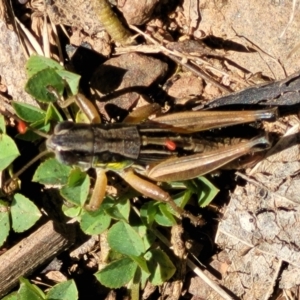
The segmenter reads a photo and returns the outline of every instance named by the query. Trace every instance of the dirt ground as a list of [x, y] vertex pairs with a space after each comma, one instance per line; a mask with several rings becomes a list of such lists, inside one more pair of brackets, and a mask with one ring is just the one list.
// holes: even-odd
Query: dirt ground
[[[265, 2], [253, 0], [246, 3], [241, 1], [155, 0], [149, 1], [126, 0], [113, 2], [113, 8], [127, 28], [121, 37], [106, 26], [107, 16], [95, 11], [94, 1], [76, 0], [57, 0], [49, 2], [32, 0], [24, 4], [13, 3], [15, 15], [19, 23], [14, 23], [10, 4], [5, 1], [0, 4], [0, 105], [8, 109], [10, 99], [38, 105], [24, 90], [26, 58], [34, 47], [36, 52], [59, 59], [72, 69], [75, 64], [82, 76], [82, 88], [93, 100], [102, 99], [97, 105], [105, 120], [114, 121], [123, 118], [123, 114], [150, 101], [158, 102], [165, 110], [200, 109], [209, 105], [210, 101], [253, 86], [259, 87], [293, 75], [298, 79], [300, 55], [300, 7], [298, 1], [274, 0]], [[211, 179], [221, 191], [212, 206], [197, 212], [203, 214], [207, 224], [203, 227], [196, 228], [186, 222], [172, 228], [166, 235], [178, 235], [179, 239], [172, 244], [176, 251], [182, 242], [181, 264], [177, 260], [178, 273], [170, 281], [157, 288], [148, 283], [139, 295], [141, 299], [299, 299], [300, 267], [299, 221], [300, 217], [299, 195], [299, 123], [297, 105], [286, 111], [284, 103], [279, 103], [282, 116], [277, 122], [262, 124], [264, 130], [274, 137], [275, 144], [266, 155], [266, 159], [245, 170], [226, 171]], [[110, 290], [99, 285], [92, 275], [98, 267], [99, 237], [94, 236], [83, 246], [77, 241], [80, 254], [67, 250], [58, 256], [58, 266], [48, 267], [42, 273], [40, 265], [30, 278], [36, 282], [53, 284], [67, 278], [75, 278], [81, 299], [128, 299], [126, 289]], [[84, 44], [101, 54], [100, 58], [86, 57], [82, 54], [72, 56], [69, 44], [77, 47]], [[294, 93], [297, 104], [300, 84], [292, 91], [284, 94]], [[267, 94], [262, 100], [272, 100]], [[11, 239], [8, 244], [12, 245], [17, 242]], [[135, 40], [130, 37], [138, 34]]]

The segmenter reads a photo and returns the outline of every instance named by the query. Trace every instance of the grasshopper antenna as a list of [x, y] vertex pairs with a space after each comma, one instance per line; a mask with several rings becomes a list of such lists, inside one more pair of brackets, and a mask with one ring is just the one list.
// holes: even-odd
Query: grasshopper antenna
[[9, 185], [12, 181], [16, 179], [25, 171], [32, 165], [37, 161], [46, 155], [53, 152], [46, 150], [40, 153], [36, 156], [30, 161], [21, 168], [20, 170], [13, 174], [13, 176], [5, 182], [5, 186]]
[[33, 127], [28, 126], [29, 129], [33, 132], [39, 135], [40, 136], [45, 138], [46, 139], [50, 138], [51, 135], [37, 129], [31, 128]]

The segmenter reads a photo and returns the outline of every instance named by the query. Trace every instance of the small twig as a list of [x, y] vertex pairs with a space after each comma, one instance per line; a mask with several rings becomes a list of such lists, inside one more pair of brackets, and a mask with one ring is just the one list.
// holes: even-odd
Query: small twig
[[[188, 258], [187, 259], [187, 264], [194, 273], [199, 277], [208, 285], [222, 297], [226, 300], [233, 300], [233, 298], [229, 295], [215, 282], [206, 276], [206, 274]], [[171, 244], [166, 237], [157, 230], [152, 228], [153, 229], [150, 229], [161, 242], [165, 244], [168, 248], [171, 248]], [[139, 211], [134, 206], [133, 208], [137, 215], [141, 216], [140, 215]]]
[[[68, 40], [70, 40], [70, 35], [67, 31], [64, 25], [62, 24], [59, 25], [61, 29], [64, 33]], [[49, 16], [48, 16], [49, 18], [51, 17]], [[51, 23], [53, 23], [52, 20]]]
[[147, 34], [138, 29], [136, 26], [130, 25], [129, 27], [145, 37], [146, 39], [150, 41], [154, 44], [158, 46], [161, 51], [162, 52], [173, 60], [177, 63], [188, 69], [198, 76], [218, 87], [222, 92], [228, 93], [232, 92], [231, 89], [225, 87], [212, 78], [200, 69], [185, 61], [188, 60], [188, 57], [182, 54], [168, 49], [153, 38]]
[[[276, 199], [282, 199], [285, 201], [287, 201], [293, 204], [299, 205], [299, 202], [293, 200], [279, 194], [273, 191], [264, 185], [253, 178], [250, 177], [240, 172], [236, 172], [235, 174], [249, 183], [253, 184], [254, 186], [259, 187], [259, 188], [268, 192], [268, 194], [273, 195], [274, 195], [278, 198]], [[269, 254], [271, 253], [267, 252], [265, 252]]]
[[248, 83], [243, 79], [236, 76], [232, 74], [229, 74], [225, 72], [224, 71], [209, 65], [204, 65], [204, 68], [207, 69], [211, 69], [211, 70], [219, 73], [223, 75], [224, 76], [228, 76], [232, 79], [241, 84], [247, 87], [251, 85]]
[[44, 225], [42, 226], [34, 232], [27, 238], [24, 239], [6, 252], [0, 256], [0, 280], [1, 284], [0, 289], [0, 297], [2, 298], [12, 288], [18, 283], [18, 279], [22, 276], [27, 276], [43, 264], [50, 260], [58, 254], [72, 245], [74, 241], [74, 233], [71, 226], [65, 226], [60, 228], [50, 220]]
[[278, 78], [270, 66], [265, 60], [262, 55], [263, 54], [267, 55], [270, 59], [271, 59], [282, 69], [285, 76], [286, 77], [288, 76], [285, 69], [281, 62], [266, 51], [264, 50], [263, 49], [248, 38], [246, 36], [240, 35], [237, 32], [233, 26], [231, 28], [235, 33], [237, 37], [242, 38], [249, 42], [251, 45], [257, 52], [262, 59], [266, 64], [270, 71], [273, 75], [275, 79]]
[[9, 179], [6, 181], [4, 185], [7, 186], [11, 183], [11, 181], [17, 178], [26, 170], [33, 164], [41, 158], [47, 154], [52, 153], [48, 151], [50, 150], [46, 150], [40, 153], [36, 156], [29, 162], [26, 164], [18, 171]]
[[17, 119], [18, 121], [19, 119], [15, 114], [15, 112], [13, 108], [9, 102], [9, 100], [5, 98], [5, 97], [0, 94], [0, 112], [9, 117], [12, 117]]
[[[234, 74], [229, 74], [226, 72], [213, 66], [210, 62], [205, 60], [200, 57], [200, 53], [199, 55], [193, 54], [184, 54], [186, 58], [196, 65], [197, 68], [201, 63], [201, 65], [205, 70], [209, 70], [214, 71], [224, 76], [228, 76], [231, 79], [247, 87], [249, 84], [243, 79], [233, 75]], [[147, 53], [153, 54], [154, 53], [158, 53], [162, 51], [160, 47], [160, 45], [153, 44], [151, 45], [136, 45], [132, 46], [120, 47], [115, 48], [115, 53], [113, 54], [120, 55], [126, 53], [134, 52]], [[182, 57], [182, 56], [183, 55], [178, 52], [175, 53], [179, 56]]]
[[289, 53], [287, 56], [287, 60], [288, 59], [294, 55], [300, 48], [300, 43], [299, 41]]
[[[187, 260], [187, 264], [194, 273], [199, 277], [208, 285], [222, 297], [226, 300], [233, 300], [233, 298], [229, 295], [215, 282], [209, 278], [208, 278], [206, 274], [188, 258]], [[171, 246], [171, 244], [158, 230], [152, 229], [153, 233], [168, 247], [170, 248]]]
[[[41, 47], [32, 34], [15, 16], [15, 19], [17, 23], [20, 27], [21, 29], [21, 34], [22, 32], [25, 39], [24, 41], [28, 46], [28, 44], [32, 45], [33, 48], [36, 53], [43, 56], [44, 54], [44, 53]], [[26, 40], [27, 37], [27, 42]], [[30, 52], [29, 54], [31, 54]]]
[[43, 29], [42, 33], [43, 43], [44, 53], [45, 57], [50, 58], [50, 44], [49, 39], [48, 28], [47, 17], [46, 12], [44, 12], [43, 25]]
[[282, 38], [286, 32], [288, 28], [289, 28], [292, 23], [294, 19], [296, 7], [297, 0], [293, 0], [292, 5], [292, 10], [289, 21], [288, 22], [282, 33], [281, 33], [279, 37]]
[[227, 300], [233, 300], [233, 298], [228, 294], [214, 281], [213, 281], [209, 278], [206, 275], [199, 267], [194, 264], [191, 260], [187, 259], [187, 264], [194, 273], [200, 278], [224, 299]]
[[175, 56], [171, 55], [170, 58], [179, 64], [191, 71], [195, 74], [208, 82], [212, 83], [214, 85], [220, 89], [222, 91], [226, 93], [230, 93], [233, 91], [230, 89], [225, 87], [212, 78], [204, 72], [201, 69], [197, 68], [191, 64], [183, 62]]
[[[63, 65], [64, 65], [64, 58], [62, 49], [59, 37], [58, 38], [58, 34], [57, 29], [55, 25], [51, 20], [49, 17], [51, 27], [54, 34], [55, 41], [58, 49], [60, 64]], [[65, 29], [63, 25], [62, 24], [62, 28], [64, 28]]]

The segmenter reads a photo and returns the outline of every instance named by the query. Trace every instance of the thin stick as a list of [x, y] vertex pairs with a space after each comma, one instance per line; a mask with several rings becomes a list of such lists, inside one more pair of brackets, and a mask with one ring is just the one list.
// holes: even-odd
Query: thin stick
[[193, 272], [207, 284], [224, 299], [227, 300], [233, 300], [233, 298], [228, 294], [214, 281], [207, 277], [205, 273], [189, 259], [187, 259], [187, 264]]
[[26, 170], [33, 164], [41, 158], [47, 154], [52, 153], [48, 150], [46, 150], [40, 153], [29, 162], [26, 164], [18, 171], [9, 179], [5, 182], [5, 185], [9, 185], [11, 181], [17, 178]]
[[289, 28], [292, 23], [294, 19], [296, 7], [297, 0], [293, 0], [292, 5], [292, 10], [289, 21], [288, 22], [286, 26], [283, 31], [279, 37], [282, 38], [286, 32], [288, 28]]
[[29, 41], [30, 43], [33, 47], [36, 52], [40, 55], [44, 55], [44, 53], [41, 47], [32, 34], [18, 19], [16, 16], [15, 19], [17, 23], [20, 27], [22, 31]]
[[28, 125], [28, 129], [29, 129], [33, 132], [40, 136], [46, 138], [44, 139], [48, 139], [51, 135], [44, 132], [40, 130], [33, 128], [29, 126]]
[[23, 276], [27, 276], [46, 262], [52, 259], [60, 253], [70, 247], [74, 243], [75, 235], [72, 226], [68, 226], [60, 225], [49, 220], [48, 222], [35, 231], [28, 237], [24, 239], [0, 256], [0, 298], [4, 297], [14, 286], [18, 284], [18, 279]]
[[[231, 89], [227, 88], [220, 84], [215, 80], [198, 68], [189, 63], [183, 62], [188, 59], [187, 58], [186, 56], [180, 53], [172, 51], [168, 49], [162, 45], [153, 38], [147, 34], [146, 34], [137, 28], [136, 26], [130, 25], [129, 27], [145, 37], [148, 40], [159, 47], [161, 51], [162, 52], [173, 60], [177, 63], [188, 69], [194, 73], [198, 76], [218, 87], [220, 90], [226, 93], [232, 93]], [[181, 59], [177, 58], [180, 57]], [[183, 59], [184, 61], [180, 60]]]
[[179, 58], [173, 56], [173, 55], [169, 57], [179, 64], [191, 71], [198, 76], [211, 83], [217, 87], [222, 91], [226, 93], [231, 93], [232, 91], [231, 89], [227, 88], [220, 84], [219, 83], [204, 72], [201, 69], [197, 68], [191, 64], [182, 62]]
[[[222, 297], [227, 300], [233, 300], [233, 298], [229, 295], [214, 281], [207, 277], [207, 275], [196, 265], [188, 258], [187, 260], [187, 264], [194, 273], [199, 277], [215, 291]], [[171, 247], [171, 245], [170, 243], [158, 230], [152, 229], [155, 234], [166, 246]]]
[[[51, 27], [54, 34], [55, 41], [58, 49], [60, 64], [63, 65], [64, 65], [64, 60], [63, 53], [59, 37], [58, 36], [57, 28], [56, 27], [53, 23], [49, 17]], [[64, 28], [64, 26], [61, 27]]]
[[[207, 277], [207, 275], [197, 266], [188, 258], [187, 259], [187, 264], [194, 273], [199, 277], [209, 286], [222, 297], [226, 300], [232, 300], [234, 299], [214, 281]], [[169, 248], [171, 248], [171, 244], [166, 237], [157, 230], [152, 228], [151, 230], [159, 240], [163, 243]], [[138, 210], [134, 207], [133, 206], [134, 211], [140, 216], [140, 214]]]
[[42, 37], [43, 39], [43, 49], [45, 57], [50, 58], [50, 45], [48, 31], [48, 25], [46, 12], [44, 12], [43, 25]]

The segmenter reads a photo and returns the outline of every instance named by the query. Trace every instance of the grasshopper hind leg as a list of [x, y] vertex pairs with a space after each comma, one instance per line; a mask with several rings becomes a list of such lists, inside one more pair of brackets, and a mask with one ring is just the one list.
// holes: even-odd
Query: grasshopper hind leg
[[127, 170], [119, 174], [129, 185], [143, 195], [158, 201], [164, 202], [169, 204], [174, 211], [178, 214], [180, 218], [183, 217], [189, 218], [192, 223], [196, 226], [204, 225], [204, 221], [201, 216], [195, 216], [181, 208], [176, 205], [169, 193], [168, 193], [155, 184], [147, 180], [143, 179], [137, 175], [131, 170]]

